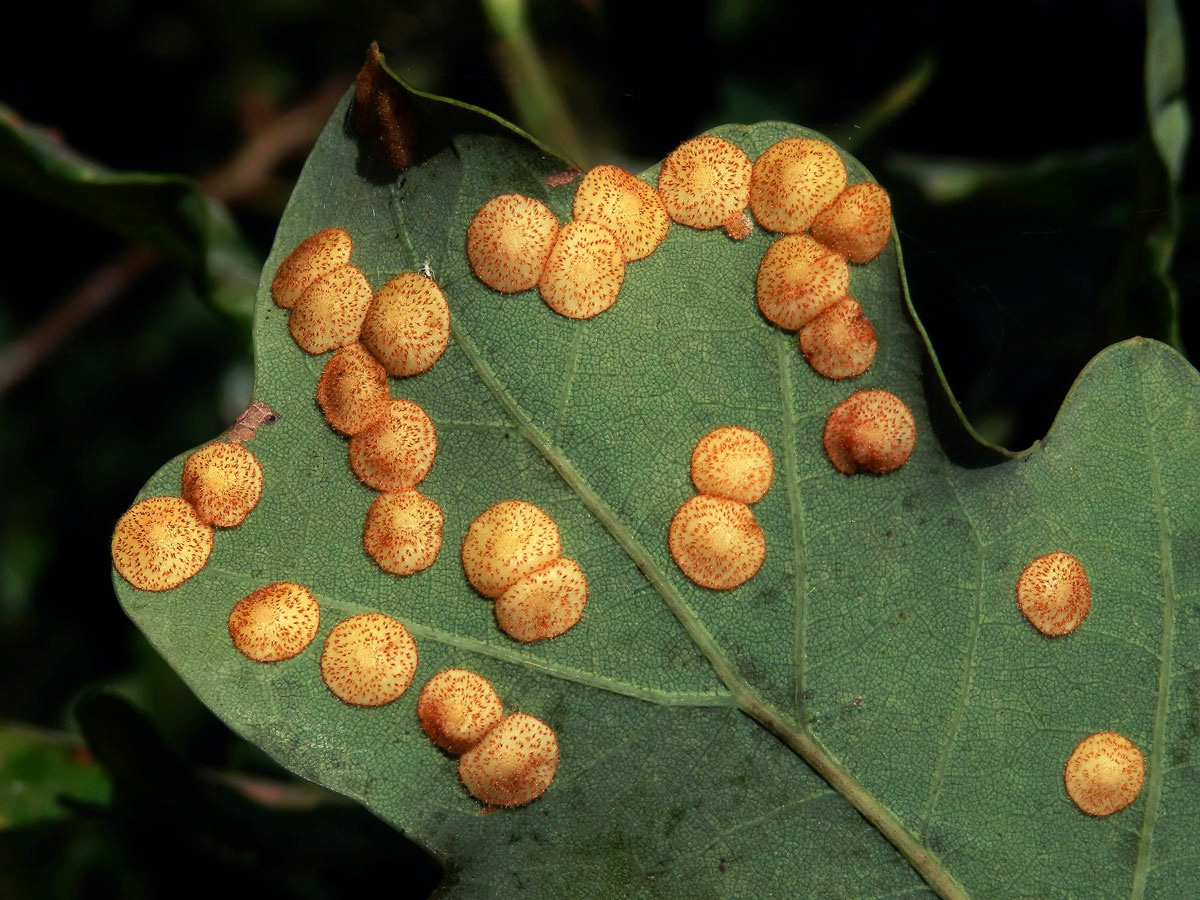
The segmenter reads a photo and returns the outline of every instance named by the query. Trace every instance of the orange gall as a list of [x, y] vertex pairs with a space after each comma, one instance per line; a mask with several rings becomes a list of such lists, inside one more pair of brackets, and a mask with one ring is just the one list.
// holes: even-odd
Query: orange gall
[[651, 185], [628, 172], [613, 165], [599, 165], [588, 171], [578, 185], [574, 201], [573, 219], [597, 223], [609, 229], [618, 239], [626, 262], [644, 258], [654, 251], [666, 236], [669, 224], [669, 218], [658, 194]]
[[603, 225], [585, 221], [571, 221], [562, 227], [538, 283], [539, 292], [546, 304], [561, 315], [575, 319], [591, 318], [610, 308], [616, 301], [624, 279], [625, 259], [622, 248], [615, 234]]
[[827, 308], [800, 330], [799, 348], [812, 368], [821, 375], [836, 380], [861, 375], [869, 369], [875, 357], [878, 343], [874, 327], [863, 313], [861, 305], [853, 298], [845, 297]]
[[396, 575], [410, 575], [428, 568], [436, 559], [441, 547], [444, 521], [442, 510], [436, 502], [414, 490], [399, 492], [386, 492], [379, 495], [369, 508], [363, 535], [364, 550], [383, 570]]
[[318, 381], [316, 398], [330, 426], [343, 434], [354, 435], [380, 419], [386, 410], [390, 399], [385, 368], [358, 342], [343, 347], [333, 354], [327, 362]]
[[1027, 565], [1018, 579], [1016, 593], [1019, 608], [1030, 624], [1043, 634], [1054, 637], [1069, 634], [1078, 628], [1090, 611], [1090, 584], [1085, 571], [1078, 559], [1066, 552], [1055, 552], [1036, 558]]
[[374, 707], [392, 702], [404, 693], [411, 683], [418, 663], [417, 647], [407, 629], [395, 619], [380, 613], [366, 613], [349, 617], [332, 628], [325, 640], [320, 661], [321, 678], [328, 688], [337, 698], [350, 705]]
[[306, 649], [315, 637], [318, 629], [320, 616], [318, 603], [309, 590], [299, 584], [278, 582], [259, 589], [237, 601], [228, 616], [228, 629], [235, 648], [249, 659], [258, 662], [274, 662], [292, 658]]
[[756, 281], [756, 298], [760, 310], [769, 321], [786, 330], [799, 330], [838, 300], [846, 296], [849, 285], [849, 267], [844, 259], [826, 248], [808, 235], [789, 235], [775, 241], [767, 250], [760, 264]]
[[727, 498], [747, 504], [756, 502], [765, 495], [773, 479], [773, 455], [763, 438], [752, 430], [736, 426], [722, 426], [706, 434], [697, 442], [691, 457], [691, 478], [698, 492]]
[[728, 590], [743, 584], [755, 575], [765, 560], [766, 550], [765, 538], [749, 507], [740, 501], [709, 495], [697, 495], [682, 504], [671, 521], [668, 533], [668, 546], [673, 559], [686, 576], [699, 586], [717, 590]]
[[323, 276], [349, 263], [352, 249], [352, 240], [348, 232], [341, 228], [329, 228], [318, 232], [301, 242], [280, 265], [272, 282], [272, 295], [275, 302], [280, 308], [291, 309], [308, 286]]
[[489, 731], [483, 739], [461, 756], [459, 766], [460, 779], [470, 794], [489, 807], [509, 807], [527, 804], [544, 793], [554, 778], [559, 761], [559, 747], [553, 730], [541, 720], [527, 714], [517, 713], [504, 718]]
[[361, 270], [352, 265], [345, 265], [322, 276], [305, 289], [290, 311], [288, 327], [297, 345], [310, 354], [318, 354], [356, 342], [372, 299], [372, 290]]
[[898, 396], [884, 390], [868, 390], [856, 392], [836, 406], [828, 416], [824, 430], [823, 441], [826, 454], [836, 469], [849, 476], [863, 470], [880, 474], [892, 472], [905, 464], [915, 447], [916, 433], [915, 421], [910, 410]]
[[884, 249], [891, 234], [891, 207], [888, 193], [875, 182], [864, 182], [848, 187], [839, 194], [832, 204], [816, 217], [812, 225], [812, 236], [853, 263], [863, 264], [873, 259]]
[[586, 604], [588, 592], [587, 580], [580, 566], [573, 560], [560, 558], [523, 577], [510, 586], [496, 601], [495, 614], [500, 628], [511, 637], [521, 642], [531, 642], [560, 636], [580, 621]]
[[744, 151], [728, 140], [713, 136], [701, 136], [688, 141], [676, 148], [661, 164], [658, 180], [659, 194], [670, 217], [679, 224], [703, 230], [725, 227], [732, 237], [748, 231], [741, 219], [749, 201], [752, 166]]
[[138, 502], [121, 517], [115, 528], [111, 544], [112, 557], [115, 568], [133, 587], [141, 590], [159, 592], [176, 588], [197, 573], [205, 565], [213, 546], [213, 528], [201, 520], [192, 506], [184, 499], [173, 497], [151, 497]]
[[504, 194], [488, 200], [473, 217], [467, 232], [467, 255], [475, 275], [487, 286], [506, 294], [530, 289], [537, 284], [559, 231], [558, 221], [553, 212], [540, 201], [518, 194]]
[[538, 507], [524, 500], [505, 500], [488, 508], [472, 522], [462, 544], [461, 555], [465, 575], [474, 588], [485, 597], [496, 598], [524, 576], [561, 557], [562, 545], [558, 529], [552, 518]]
[[788, 138], [775, 143], [762, 154], [754, 164], [750, 190], [750, 205], [756, 219], [762, 227], [770, 231], [793, 234], [807, 231], [819, 213], [832, 203], [847, 184], [847, 172], [838, 151], [829, 143], [807, 138]]
[[444, 293], [433, 280], [418, 272], [406, 272], [391, 278], [375, 296], [363, 323], [360, 340], [392, 376], [406, 377], [426, 371], [441, 357], [449, 342], [450, 312]]
[[433, 422], [419, 405], [406, 399], [394, 399], [389, 402], [382, 416], [369, 426], [353, 436], [350, 441], [349, 457], [352, 470], [366, 486], [381, 491], [406, 491], [416, 486], [427, 476], [433, 465], [437, 449], [437, 438]]
[[181, 497], [192, 505], [201, 520], [211, 525], [223, 527], [233, 527], [242, 523], [259, 502], [263, 486], [263, 471], [255, 455], [240, 444], [219, 441], [211, 443], [191, 454], [184, 464], [181, 480]]
[[1134, 801], [1142, 789], [1146, 765], [1144, 755], [1129, 739], [1118, 733], [1112, 731], [1093, 734], [1081, 741], [1072, 752], [1066, 764], [1064, 778], [1067, 793], [1080, 810], [1092, 816], [1107, 816], [1124, 808]]
[[437, 673], [423, 687], [418, 698], [417, 712], [422, 729], [436, 745], [451, 754], [460, 755], [476, 745], [504, 716], [503, 705], [493, 685], [480, 675], [462, 668], [450, 668]]

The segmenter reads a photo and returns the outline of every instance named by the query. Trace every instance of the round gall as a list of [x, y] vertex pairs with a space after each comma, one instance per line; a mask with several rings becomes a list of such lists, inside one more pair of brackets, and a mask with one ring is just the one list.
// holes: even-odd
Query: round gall
[[480, 675], [462, 668], [450, 668], [437, 673], [422, 687], [417, 704], [417, 712], [422, 729], [437, 746], [454, 755], [460, 755], [476, 745], [504, 716], [503, 705], [493, 685]]
[[372, 299], [372, 290], [361, 270], [352, 265], [345, 265], [322, 276], [305, 289], [291, 310], [288, 323], [289, 329], [297, 345], [310, 354], [318, 354], [350, 344], [358, 340], [361, 328]]
[[563, 226], [550, 254], [538, 285], [540, 294], [550, 308], [567, 318], [584, 319], [593, 317], [610, 308], [616, 301], [624, 279], [625, 261], [623, 250], [615, 234], [603, 225], [585, 221], [572, 221]]
[[1078, 628], [1090, 611], [1090, 584], [1085, 571], [1078, 559], [1066, 552], [1055, 552], [1035, 559], [1026, 566], [1018, 580], [1016, 594], [1019, 607], [1026, 619], [1041, 633], [1053, 637], [1069, 634]]
[[669, 218], [658, 194], [652, 186], [628, 172], [613, 165], [598, 165], [586, 173], [577, 188], [573, 210], [574, 219], [597, 223], [612, 231], [620, 243], [626, 262], [644, 258], [654, 251], [666, 236], [669, 224]]
[[668, 534], [668, 546], [673, 559], [687, 577], [699, 586], [717, 590], [728, 590], [743, 584], [755, 575], [765, 560], [766, 550], [765, 537], [747, 504], [731, 499], [707, 495], [697, 495], [682, 504], [671, 521]]
[[468, 258], [475, 275], [487, 286], [506, 294], [530, 289], [537, 284], [558, 234], [558, 222], [552, 211], [538, 200], [518, 194], [505, 194], [490, 199], [478, 211], [468, 227], [466, 244]]
[[211, 443], [191, 454], [185, 462], [181, 479], [181, 494], [183, 499], [191, 503], [200, 519], [209, 524], [221, 527], [233, 527], [242, 523], [259, 502], [263, 485], [263, 470], [254, 454], [239, 444], [221, 441]]
[[510, 586], [496, 601], [495, 612], [498, 624], [505, 633], [518, 641], [529, 642], [551, 638], [561, 635], [580, 621], [587, 601], [588, 591], [587, 581], [581, 568], [574, 560], [560, 558], [523, 577]]
[[301, 242], [280, 265], [272, 282], [272, 297], [279, 307], [288, 309], [292, 308], [304, 290], [321, 277], [351, 262], [352, 241], [348, 232], [341, 228], [330, 228], [318, 232]]
[[805, 234], [786, 236], [775, 241], [767, 250], [760, 264], [756, 281], [756, 298], [760, 310], [769, 321], [786, 330], [799, 330], [848, 293], [849, 284], [849, 268], [845, 260]]
[[432, 420], [418, 404], [405, 399], [391, 400], [380, 419], [351, 438], [349, 450], [350, 467], [366, 486], [381, 491], [406, 491], [416, 486], [427, 476], [433, 465], [437, 448], [436, 432]]
[[411, 376], [426, 371], [441, 357], [449, 342], [450, 312], [444, 293], [432, 279], [418, 272], [405, 272], [391, 278], [375, 296], [364, 321], [361, 333], [361, 342], [391, 375], [401, 377]]
[[213, 547], [213, 528], [201, 520], [192, 506], [184, 499], [173, 497], [151, 497], [138, 502], [121, 517], [115, 528], [111, 545], [113, 563], [118, 572], [134, 587], [141, 590], [159, 592], [176, 588], [203, 568]]
[[857, 391], [837, 406], [828, 415], [823, 436], [824, 449], [831, 462], [840, 472], [850, 475], [863, 471], [881, 474], [892, 472], [905, 464], [915, 447], [916, 435], [915, 421], [910, 410], [898, 396], [882, 390]]
[[862, 264], [874, 259], [886, 245], [891, 233], [891, 211], [890, 200], [886, 191], [874, 182], [861, 182], [842, 191], [830, 206], [817, 216], [812, 225], [813, 237], [853, 263]]
[[799, 348], [814, 371], [827, 378], [836, 380], [861, 375], [872, 365], [877, 349], [877, 338], [874, 328], [863, 312], [860, 304], [852, 297], [846, 297], [832, 304], [800, 330]]
[[1106, 816], [1122, 809], [1134, 801], [1142, 789], [1146, 767], [1144, 755], [1130, 740], [1117, 732], [1101, 732], [1087, 737], [1076, 746], [1066, 763], [1064, 778], [1067, 793], [1080, 810], [1092, 816]]
[[363, 538], [364, 550], [383, 570], [396, 575], [406, 576], [424, 570], [433, 564], [441, 548], [444, 518], [441, 508], [436, 502], [414, 490], [381, 493], [374, 501], [368, 511]]
[[318, 629], [320, 616], [318, 603], [309, 590], [299, 584], [278, 582], [259, 589], [237, 601], [228, 616], [228, 628], [234, 647], [249, 659], [258, 662], [274, 662], [292, 658], [306, 649], [315, 637]]
[[691, 478], [698, 492], [736, 500], [746, 504], [755, 503], [763, 497], [770, 487], [773, 477], [773, 455], [763, 438], [752, 430], [736, 426], [722, 426], [708, 433], [697, 442], [691, 458]]
[[407, 629], [395, 619], [380, 613], [368, 613], [352, 616], [338, 623], [327, 635], [320, 660], [321, 679], [335, 696], [350, 705], [375, 707], [392, 702], [404, 693], [411, 683], [418, 663], [417, 647]]
[[497, 598], [521, 578], [562, 556], [562, 543], [556, 524], [542, 509], [524, 500], [506, 500], [494, 505], [483, 512], [472, 522], [464, 539], [461, 552], [462, 562], [467, 579], [481, 595], [491, 598]]
[[819, 213], [832, 203], [847, 184], [847, 172], [838, 152], [830, 143], [806, 138], [787, 138], [769, 147], [754, 164], [750, 192], [750, 205], [756, 219], [762, 227], [770, 231], [793, 234], [807, 231]]
[[542, 794], [554, 779], [559, 760], [559, 747], [553, 730], [541, 720], [526, 714], [518, 713], [505, 718], [491, 729], [481, 741], [461, 756], [459, 767], [460, 779], [470, 794], [490, 807], [509, 807], [527, 804]]
[[330, 426], [341, 433], [349, 435], [357, 434], [381, 418], [390, 402], [386, 370], [360, 343], [355, 342], [340, 349], [329, 358], [317, 384], [316, 398]]
[[661, 165], [658, 180], [658, 190], [668, 214], [676, 223], [702, 230], [724, 227], [734, 236], [749, 233], [741, 219], [750, 198], [751, 164], [744, 151], [728, 140], [713, 136], [701, 136], [685, 142], [670, 154]]

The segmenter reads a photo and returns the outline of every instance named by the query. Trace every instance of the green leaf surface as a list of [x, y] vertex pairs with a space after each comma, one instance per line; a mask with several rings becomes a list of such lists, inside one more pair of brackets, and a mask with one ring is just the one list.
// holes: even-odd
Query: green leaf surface
[[[166, 594], [141, 593], [113, 575], [123, 606], [161, 652], [221, 718], [296, 772], [352, 796], [438, 854], [446, 865], [445, 897], [769, 897], [1180, 898], [1200, 879], [1193, 837], [1200, 792], [1192, 756], [1200, 723], [1200, 375], [1167, 346], [1139, 339], [1106, 350], [1082, 372], [1047, 439], [1022, 455], [981, 447], [964, 428], [908, 303], [895, 241], [871, 264], [852, 267], [851, 287], [881, 336], [875, 367], [849, 385], [817, 377], [787, 335], [763, 320], [754, 303], [755, 272], [772, 236], [758, 229], [743, 242], [675, 225], [654, 255], [630, 265], [618, 303], [583, 323], [557, 316], [532, 292], [502, 297], [474, 279], [463, 248], [468, 221], [482, 202], [505, 191], [534, 195], [567, 220], [576, 186], [544, 184], [564, 163], [490, 120], [423, 147], [422, 163], [394, 177], [349, 131], [344, 100], [310, 158], [277, 235], [255, 306], [256, 397], [280, 415], [249, 444], [266, 472], [263, 500], [241, 527], [219, 531], [206, 569]], [[393, 274], [429, 263], [452, 308], [452, 343], [431, 371], [390, 385], [425, 408], [438, 427], [438, 459], [421, 487], [446, 513], [443, 550], [432, 568], [403, 579], [382, 573], [361, 548], [362, 524], [375, 493], [358, 483], [347, 464], [347, 441], [327, 427], [313, 396], [325, 359], [299, 351], [268, 291], [276, 267], [305, 236], [328, 226], [346, 226], [355, 240], [353, 259], [377, 289]], [[492, 680], [506, 703], [550, 723], [563, 751], [556, 781], [534, 804], [484, 815], [456, 780], [456, 763], [425, 739], [415, 714], [417, 688], [446, 666], [467, 666]], [[561, 637], [529, 646], [508, 639], [462, 573], [458, 547], [470, 521], [495, 501], [521, 496], [550, 512], [591, 589], [583, 622]], [[768, 557], [758, 576], [731, 592], [704, 591], [681, 575], [666, 550], [667, 522], [692, 492], [687, 463], [697, 438], [725, 423], [755, 428], [775, 451], [775, 485], [753, 510], [767, 537]], [[405, 622], [421, 652], [414, 688], [382, 709], [353, 708], [337, 701], [319, 681], [320, 641], [346, 615], [377, 609]], [[912, 407], [920, 434], [910, 463], [889, 476], [841, 476], [824, 457], [820, 437], [827, 412], [855, 389], [890, 389]], [[292, 661], [251, 663], [230, 645], [225, 619], [237, 598], [278, 579], [307, 584], [323, 606], [318, 640]], [[1147, 754], [1147, 785], [1132, 807], [1102, 820], [1082, 815], [1063, 791], [1063, 763], [1079, 739], [1104, 729], [1123, 732]], [[1093, 610], [1079, 632], [1056, 641], [1036, 633], [1017, 612], [1013, 585], [1030, 559], [1058, 549], [1076, 554], [1092, 579]], [[789, 124], [716, 128], [754, 158], [779, 138], [814, 133]], [[161, 468], [139, 495], [178, 494], [182, 455]], [[871, 176], [847, 156], [851, 183]]]

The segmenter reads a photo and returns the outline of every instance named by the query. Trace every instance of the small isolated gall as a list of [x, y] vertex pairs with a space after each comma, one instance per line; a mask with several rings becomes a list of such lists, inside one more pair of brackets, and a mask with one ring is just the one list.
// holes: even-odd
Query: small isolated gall
[[380, 419], [384, 413], [390, 400], [386, 370], [361, 343], [356, 342], [339, 349], [327, 362], [317, 383], [316, 398], [330, 426], [343, 434], [354, 435]]
[[211, 525], [223, 527], [233, 527], [242, 523], [259, 502], [263, 485], [263, 470], [254, 454], [240, 444], [218, 441], [209, 444], [191, 454], [184, 464], [181, 480], [181, 497], [190, 503], [201, 520]]
[[383, 570], [396, 575], [409, 575], [428, 568], [436, 559], [441, 547], [444, 517], [440, 507], [436, 502], [414, 490], [398, 492], [386, 492], [379, 495], [373, 502], [368, 512], [363, 537], [364, 549]]
[[505, 500], [488, 508], [472, 522], [464, 539], [461, 552], [463, 566], [467, 579], [481, 595], [491, 598], [497, 598], [522, 577], [561, 557], [562, 545], [558, 529], [551, 517], [538, 507], [524, 500]]
[[417, 713], [423, 730], [437, 746], [454, 755], [460, 755], [478, 743], [504, 716], [503, 704], [492, 684], [480, 675], [462, 668], [450, 668], [437, 673], [422, 688], [417, 703]]
[[766, 550], [765, 538], [749, 507], [744, 502], [704, 494], [692, 497], [679, 508], [669, 526], [668, 543], [671, 555], [684, 574], [696, 584], [710, 589], [725, 590], [739, 586], [754, 576], [765, 560]]
[[341, 228], [330, 228], [318, 232], [301, 242], [280, 265], [272, 282], [272, 297], [279, 307], [290, 309], [309, 286], [323, 276], [349, 263], [352, 249], [352, 241], [348, 232]]
[[891, 233], [891, 208], [888, 193], [875, 182], [864, 182], [848, 187], [839, 194], [832, 204], [817, 216], [812, 225], [812, 236], [853, 263], [865, 263], [875, 258], [886, 245]]
[[587, 580], [580, 566], [573, 560], [560, 558], [516, 581], [496, 600], [495, 613], [500, 628], [517, 641], [530, 642], [555, 637], [569, 630], [581, 619], [588, 595]]
[[417, 647], [407, 629], [395, 619], [381, 613], [366, 613], [350, 617], [338, 623], [327, 635], [320, 660], [321, 677], [331, 692], [346, 703], [359, 706], [379, 706], [392, 702], [404, 693], [411, 683], [418, 664]]
[[318, 603], [308, 589], [296, 583], [278, 582], [259, 589], [237, 601], [228, 616], [228, 628], [234, 647], [249, 659], [259, 662], [274, 662], [292, 658], [308, 647], [317, 633], [320, 616]]
[[786, 330], [799, 330], [838, 300], [846, 296], [849, 285], [849, 267], [844, 259], [826, 248], [809, 235], [789, 235], [775, 241], [765, 253], [758, 270], [756, 284], [756, 298], [760, 310], [769, 321]]
[[321, 277], [305, 290], [292, 308], [289, 317], [289, 329], [296, 343], [309, 354], [317, 354], [356, 342], [372, 299], [372, 290], [361, 270], [352, 265], [345, 265]]
[[202, 521], [190, 503], [177, 497], [151, 497], [138, 502], [122, 516], [115, 527], [111, 547], [113, 562], [118, 572], [135, 588], [148, 591], [165, 591], [177, 587], [204, 567], [213, 546], [213, 531], [211, 526]]
[[392, 277], [374, 297], [362, 327], [361, 341], [391, 375], [403, 377], [426, 371], [441, 357], [449, 342], [450, 312], [444, 293], [432, 279], [418, 272], [407, 272]]
[[518, 713], [506, 717], [497, 724], [474, 746], [461, 756], [459, 766], [460, 779], [470, 794], [490, 807], [508, 807], [526, 804], [541, 795], [553, 781], [559, 761], [559, 747], [553, 730], [541, 720], [526, 714]]
[[879, 474], [891, 472], [904, 465], [915, 447], [916, 433], [915, 422], [910, 410], [898, 396], [883, 390], [857, 391], [836, 406], [828, 416], [822, 440], [828, 457], [837, 470], [849, 475], [863, 470]]
[[836, 380], [860, 375], [867, 371], [873, 363], [878, 344], [874, 328], [863, 312], [860, 304], [854, 298], [846, 297], [832, 304], [800, 330], [799, 348], [812, 368], [821, 375]]
[[750, 190], [750, 205], [756, 219], [762, 227], [770, 231], [793, 234], [808, 231], [818, 214], [831, 204], [847, 184], [847, 172], [838, 151], [829, 143], [807, 138], [789, 138], [777, 142], [765, 151], [754, 164]]
[[615, 303], [624, 279], [625, 261], [621, 246], [615, 234], [603, 225], [585, 221], [572, 221], [563, 226], [548, 258], [538, 286], [543, 300], [555, 311], [564, 316], [575, 319], [591, 318], [608, 309]]
[[769, 490], [773, 477], [773, 456], [765, 441], [753, 430], [737, 426], [722, 426], [706, 434], [697, 442], [691, 457], [691, 478], [698, 492], [736, 500], [746, 504], [757, 502]]
[[467, 255], [475, 275], [487, 286], [506, 294], [530, 289], [537, 284], [559, 231], [558, 221], [553, 212], [540, 201], [519, 194], [505, 194], [493, 198], [485, 203], [472, 219], [467, 231]]
[[1101, 732], [1087, 737], [1076, 746], [1066, 764], [1064, 778], [1067, 793], [1075, 804], [1085, 813], [1095, 816], [1105, 816], [1124, 808], [1135, 800], [1142, 788], [1145, 774], [1145, 758], [1141, 751], [1123, 735], [1115, 732]]
[[626, 262], [644, 258], [654, 251], [666, 236], [669, 225], [669, 218], [658, 194], [651, 185], [628, 172], [613, 165], [600, 165], [589, 170], [578, 185], [574, 201], [573, 213], [574, 219], [597, 223], [612, 231], [621, 245]]
[[352, 470], [367, 487], [382, 491], [406, 491], [416, 486], [427, 476], [433, 465], [437, 448], [437, 438], [433, 422], [419, 405], [406, 399], [390, 400], [381, 418], [350, 439], [349, 457]]
[[1083, 567], [1077, 558], [1065, 552], [1055, 552], [1035, 559], [1026, 566], [1017, 582], [1016, 593], [1019, 608], [1027, 620], [1039, 631], [1048, 636], [1061, 636], [1072, 632], [1078, 628], [1090, 610], [1090, 584]]
[[734, 237], [746, 230], [742, 217], [750, 198], [751, 164], [744, 151], [728, 140], [713, 136], [701, 136], [688, 141], [676, 148], [661, 164], [658, 180], [659, 194], [670, 217], [679, 224], [702, 230], [724, 227]]

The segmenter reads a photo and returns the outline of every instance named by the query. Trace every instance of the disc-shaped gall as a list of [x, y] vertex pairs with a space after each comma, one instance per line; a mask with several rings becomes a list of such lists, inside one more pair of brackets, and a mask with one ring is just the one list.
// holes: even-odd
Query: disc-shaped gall
[[386, 370], [361, 343], [355, 342], [340, 349], [330, 357], [323, 369], [317, 385], [316, 398], [329, 425], [337, 431], [347, 435], [357, 434], [381, 418], [390, 402]]
[[755, 575], [765, 560], [766, 548], [765, 538], [750, 509], [745, 503], [727, 498], [701, 494], [691, 498], [681, 505], [670, 523], [668, 534], [668, 546], [673, 559], [686, 576], [699, 586], [717, 590], [728, 590], [743, 584]]
[[836, 380], [861, 375], [869, 369], [874, 360], [878, 343], [874, 327], [864, 313], [859, 302], [849, 296], [831, 305], [801, 329], [799, 339], [800, 350], [814, 371], [825, 377]]
[[559, 746], [553, 730], [541, 720], [523, 713], [516, 713], [505, 718], [491, 729], [484, 738], [460, 757], [459, 768], [460, 779], [470, 794], [489, 807], [509, 807], [527, 804], [544, 793], [553, 780], [559, 763]]
[[453, 755], [460, 755], [476, 745], [504, 716], [503, 704], [491, 682], [476, 673], [460, 668], [450, 668], [437, 673], [423, 687], [417, 700], [417, 713], [422, 728], [434, 744]]
[[1109, 731], [1094, 734], [1084, 739], [1075, 747], [1066, 764], [1064, 778], [1067, 793], [1080, 810], [1092, 816], [1106, 816], [1122, 809], [1134, 801], [1142, 789], [1146, 765], [1144, 755], [1129, 739], [1118, 733]]
[[279, 307], [288, 309], [292, 308], [305, 289], [321, 277], [349, 263], [352, 249], [352, 239], [348, 232], [341, 228], [329, 228], [318, 232], [303, 240], [280, 265], [272, 282], [272, 297]]
[[436, 502], [414, 490], [381, 493], [373, 502], [368, 510], [363, 537], [364, 550], [383, 570], [396, 575], [406, 576], [428, 568], [436, 559], [441, 548], [444, 518], [441, 508]]
[[524, 500], [505, 500], [488, 508], [472, 522], [463, 541], [461, 555], [465, 575], [473, 587], [485, 597], [496, 598], [524, 576], [561, 557], [563, 547], [558, 529], [552, 518], [538, 507]]
[[310, 354], [318, 354], [356, 342], [372, 299], [372, 290], [361, 270], [352, 265], [345, 265], [322, 276], [304, 291], [291, 309], [288, 323], [289, 329], [297, 345]]
[[449, 343], [450, 310], [441, 288], [430, 278], [419, 272], [406, 272], [393, 277], [375, 295], [362, 326], [361, 342], [384, 367], [390, 375], [402, 377], [418, 374], [427, 370], [441, 357]]
[[407, 399], [394, 399], [389, 402], [382, 416], [372, 424], [352, 437], [349, 446], [349, 459], [352, 470], [366, 486], [381, 491], [406, 491], [416, 486], [427, 476], [433, 465], [437, 449], [436, 431], [433, 422], [419, 405]]
[[562, 227], [548, 258], [538, 286], [541, 297], [551, 309], [568, 318], [587, 319], [602, 313], [615, 303], [624, 280], [625, 260], [622, 248], [615, 234], [603, 225], [586, 221], [571, 221]]
[[880, 474], [892, 472], [905, 464], [915, 447], [916, 429], [912, 412], [898, 396], [883, 390], [857, 391], [836, 406], [828, 416], [823, 435], [824, 448], [831, 462], [840, 472], [849, 475], [864, 471]]
[[306, 649], [316, 636], [320, 618], [319, 604], [309, 590], [302, 585], [286, 582], [278, 582], [258, 589], [236, 602], [228, 616], [228, 628], [234, 647], [249, 659], [258, 662], [276, 662], [292, 658]]
[[184, 465], [181, 480], [181, 497], [190, 503], [201, 520], [211, 525], [223, 527], [233, 527], [241, 524], [259, 502], [263, 486], [263, 472], [260, 464], [253, 453], [240, 444], [217, 440], [190, 454]]
[[669, 224], [669, 218], [657, 191], [645, 181], [624, 170], [612, 165], [598, 165], [585, 174], [577, 188], [573, 208], [573, 219], [593, 222], [608, 228], [618, 239], [626, 262], [644, 258], [654, 251], [666, 236]]
[[320, 661], [320, 669], [323, 682], [336, 697], [350, 705], [372, 707], [384, 705], [400, 697], [410, 685], [418, 664], [417, 647], [407, 629], [395, 619], [380, 613], [364, 613], [347, 618], [334, 626], [326, 637]]
[[190, 503], [180, 498], [163, 496], [144, 499], [135, 504], [118, 521], [111, 541], [111, 553], [115, 568], [133, 587], [141, 590], [159, 592], [176, 588], [203, 568], [213, 547], [213, 531], [211, 526], [202, 521]]
[[891, 235], [891, 207], [888, 193], [875, 182], [862, 182], [844, 189], [832, 203], [814, 219], [811, 232], [813, 237], [852, 263], [863, 264], [875, 258], [884, 248]]
[[1018, 579], [1016, 593], [1019, 608], [1030, 624], [1043, 634], [1054, 637], [1069, 634], [1078, 628], [1090, 610], [1090, 584], [1084, 568], [1077, 558], [1065, 552], [1055, 552], [1036, 558], [1027, 565]]
[[537, 284], [559, 231], [558, 221], [553, 212], [540, 201], [518, 194], [504, 194], [488, 200], [474, 216], [468, 228], [466, 245], [468, 258], [474, 273], [487, 286], [505, 293], [514, 293], [532, 288]]
[[792, 234], [808, 231], [819, 213], [831, 204], [847, 184], [847, 172], [838, 151], [827, 142], [806, 138], [788, 138], [775, 143], [762, 154], [754, 164], [750, 190], [750, 206], [759, 224], [769, 231]]
[[771, 323], [787, 330], [799, 330], [840, 299], [846, 296], [849, 286], [849, 268], [845, 260], [806, 234], [786, 236], [775, 241], [767, 250], [760, 264], [756, 281], [756, 298], [760, 310]]
[[658, 180], [658, 190], [668, 214], [677, 223], [697, 229], [706, 230], [722, 227], [737, 240], [749, 232], [741, 218], [749, 202], [752, 166], [744, 151], [728, 140], [710, 135], [691, 139], [672, 151], [661, 165]]
[[706, 434], [697, 442], [691, 457], [691, 478], [698, 492], [727, 498], [749, 504], [759, 501], [769, 489], [773, 478], [773, 456], [769, 447], [756, 431], [737, 426], [722, 426]]
[[564, 633], [580, 621], [588, 596], [587, 580], [579, 564], [573, 560], [560, 558], [526, 575], [514, 583], [495, 601], [495, 612], [498, 625], [507, 634], [518, 641], [531, 642], [555, 637]]

